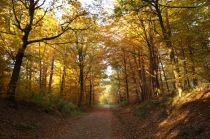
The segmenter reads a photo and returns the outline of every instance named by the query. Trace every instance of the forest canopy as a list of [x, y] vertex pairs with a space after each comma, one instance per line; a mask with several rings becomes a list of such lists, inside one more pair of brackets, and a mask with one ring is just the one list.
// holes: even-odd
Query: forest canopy
[[0, 0], [0, 95], [14, 101], [21, 99], [29, 99], [32, 95], [59, 96], [79, 106], [99, 103], [100, 97], [105, 96], [110, 99], [101, 99], [105, 103], [120, 103], [126, 100], [128, 103], [137, 102], [142, 102], [156, 96], [173, 93], [181, 97], [183, 92], [191, 90], [200, 84], [210, 82], [210, 17], [210, 2], [207, 0], [113, 0], [113, 9], [106, 10], [103, 5], [106, 1], [93, 1], [91, 5], [87, 6], [77, 0]]

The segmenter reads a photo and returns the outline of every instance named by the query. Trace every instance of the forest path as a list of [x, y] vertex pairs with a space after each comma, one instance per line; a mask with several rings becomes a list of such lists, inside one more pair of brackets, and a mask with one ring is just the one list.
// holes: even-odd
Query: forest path
[[112, 110], [107, 107], [103, 108], [96, 108], [88, 114], [74, 121], [69, 125], [67, 133], [66, 132], [62, 138], [63, 139], [101, 139], [120, 138], [124, 138], [123, 133], [124, 130], [122, 125], [118, 118], [114, 115]]
[[209, 112], [210, 104], [210, 85], [209, 88], [203, 91], [189, 95], [178, 101], [180, 105], [170, 115], [166, 115], [164, 107], [157, 106], [149, 110], [146, 117], [138, 117], [134, 115], [132, 106], [126, 106], [113, 109], [108, 107], [108, 105], [102, 108], [95, 108], [83, 115], [76, 117], [64, 118], [62, 114], [58, 112], [49, 113], [42, 108], [29, 103], [20, 103], [18, 109], [7, 106], [5, 101], [0, 101], [0, 139], [162, 139], [187, 138], [191, 139], [210, 138], [210, 110]]

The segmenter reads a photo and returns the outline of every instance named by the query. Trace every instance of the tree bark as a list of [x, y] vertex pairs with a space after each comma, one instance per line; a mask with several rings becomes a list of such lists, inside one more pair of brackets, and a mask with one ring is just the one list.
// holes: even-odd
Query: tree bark
[[60, 96], [64, 96], [65, 81], [66, 75], [66, 67], [67, 61], [66, 60], [67, 54], [66, 45], [64, 49], [63, 62], [63, 68], [61, 80], [60, 89]]
[[53, 54], [51, 62], [51, 65], [50, 74], [48, 88], [48, 93], [51, 93], [52, 89], [52, 85], [54, 72], [54, 64], [55, 58], [54, 54]]
[[90, 79], [89, 84], [89, 106], [93, 105], [92, 104], [92, 79]]
[[[168, 86], [168, 81], [165, 71], [162, 61], [160, 57], [160, 55], [158, 55], [159, 62], [160, 62], [163, 74], [165, 80], [166, 88], [167, 86], [167, 91], [170, 92], [169, 85]], [[160, 72], [160, 74], [161, 74], [161, 73]]]
[[148, 94], [147, 90], [148, 92], [147, 88], [147, 84], [146, 75], [144, 67], [144, 60], [141, 55], [141, 50], [138, 51], [139, 56], [138, 61], [139, 67], [138, 71], [139, 77], [140, 81], [139, 79], [141, 86], [141, 91], [142, 89], [141, 95], [142, 101], [145, 101], [147, 98]]
[[[79, 82], [80, 86], [79, 93], [79, 97], [78, 106], [81, 107], [83, 99], [84, 91], [84, 59], [83, 48], [79, 48], [78, 52], [79, 60]], [[77, 45], [78, 47], [78, 42]]]
[[175, 50], [172, 44], [171, 39], [171, 31], [169, 21], [167, 9], [166, 10], [166, 22], [167, 30], [164, 24], [161, 12], [158, 1], [156, 1], [154, 7], [157, 13], [158, 19], [159, 19], [159, 23], [161, 27], [162, 32], [164, 41], [165, 41], [166, 45], [170, 50], [170, 56], [171, 62], [173, 65], [173, 71], [175, 79], [175, 83], [176, 89], [178, 93], [178, 94], [181, 98], [182, 92], [182, 88], [180, 80], [180, 75], [179, 71], [180, 72], [178, 64], [178, 59], [176, 55], [175, 57]]
[[66, 71], [66, 66], [64, 61], [64, 65], [63, 68], [61, 81], [60, 90], [60, 96], [64, 96], [64, 89], [65, 85]]
[[192, 68], [191, 66], [193, 77], [192, 76], [193, 79], [193, 87], [197, 86], [198, 84], [198, 79], [194, 76], [196, 76], [195, 68], [194, 55], [193, 49], [191, 45], [191, 39], [188, 37], [186, 41], [187, 41], [186, 44], [187, 42], [188, 52], [189, 50], [190, 59], [192, 63]]
[[8, 100], [13, 101], [14, 103], [15, 99], [15, 93], [17, 85], [17, 80], [18, 82], [20, 72], [23, 59], [25, 52], [25, 50], [28, 44], [28, 38], [30, 30], [30, 26], [28, 29], [27, 27], [24, 33], [24, 37], [23, 35], [22, 41], [23, 43], [21, 48], [19, 48], [18, 52], [15, 58], [15, 62], [14, 67], [13, 69], [11, 78], [9, 83], [7, 92]]
[[134, 69], [133, 67], [132, 69], [132, 65], [130, 57], [129, 60], [129, 65], [131, 69], [132, 73], [132, 78], [135, 85], [135, 90], [139, 103], [140, 101], [140, 97], [138, 89], [139, 89], [137, 81], [136, 76]]
[[124, 73], [124, 77], [126, 92], [126, 97], [129, 104], [129, 90], [128, 79], [127, 66], [127, 62], [126, 58], [125, 51], [126, 50], [122, 49], [123, 53], [123, 61]]
[[[157, 58], [158, 60], [157, 55], [158, 55], [157, 52], [158, 52], [155, 47], [154, 44], [152, 29], [150, 28], [149, 27], [147, 31], [144, 23], [144, 21], [140, 20], [142, 28], [143, 28], [144, 38], [147, 44], [148, 49], [149, 53], [149, 75], [151, 87], [149, 88], [148, 89], [151, 96], [156, 95], [158, 95], [160, 88], [158, 77], [158, 66], [159, 64]], [[149, 21], [149, 26], [153, 26], [151, 24], [151, 21]]]
[[188, 76], [187, 64], [186, 59], [185, 53], [183, 47], [182, 50], [182, 54], [184, 61], [184, 66], [183, 66], [186, 77], [184, 77], [184, 87], [188, 89], [190, 89], [191, 88], [190, 83]]
[[39, 44], [39, 88], [40, 92], [42, 88], [42, 60], [41, 56], [40, 43]]
[[25, 49], [23, 48], [19, 48], [18, 52], [15, 59], [15, 63], [12, 74], [9, 84], [7, 92], [8, 98], [10, 100], [14, 102], [15, 100], [15, 91], [17, 86], [17, 82], [19, 78], [20, 71], [22, 62], [24, 55]]
[[120, 72], [118, 68], [116, 69], [117, 75], [118, 85], [118, 89], [117, 93], [118, 97], [118, 102], [120, 105], [121, 101], [121, 86], [120, 77], [120, 73], [118, 72]]

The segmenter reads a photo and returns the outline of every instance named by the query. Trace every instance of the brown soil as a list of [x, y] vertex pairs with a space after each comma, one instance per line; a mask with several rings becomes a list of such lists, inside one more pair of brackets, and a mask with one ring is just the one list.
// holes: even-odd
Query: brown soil
[[55, 113], [48, 113], [40, 107], [25, 103], [19, 104], [18, 109], [10, 107], [4, 101], [0, 101], [0, 139], [136, 139], [169, 139], [174, 138], [205, 139], [210, 138], [210, 91], [204, 92], [189, 96], [191, 99], [180, 105], [180, 106], [174, 113], [167, 116], [163, 115], [162, 111], [158, 108], [151, 110], [149, 115], [144, 119], [140, 119], [132, 114], [131, 107], [125, 107], [113, 110], [108, 108], [97, 108], [80, 117], [74, 118], [64, 118], [59, 112]]
[[173, 113], [167, 116], [161, 108], [155, 108], [151, 110], [149, 114], [145, 119], [141, 119], [138, 117], [134, 116], [132, 112], [130, 107], [127, 107], [119, 109], [115, 112], [126, 128], [127, 133], [126, 138], [151, 139], [206, 139], [210, 139], [210, 85], [201, 91], [195, 92], [192, 94], [186, 95], [183, 99], [176, 102], [175, 105], [178, 106]]
[[7, 101], [1, 100], [0, 103], [0, 139], [34, 139], [41, 138], [44, 136], [57, 136], [57, 133], [54, 131], [57, 131], [57, 127], [61, 126], [65, 123], [65, 119], [58, 113], [51, 114], [46, 112], [43, 108], [26, 103], [19, 103], [17, 108], [16, 106], [16, 108], [9, 106]]

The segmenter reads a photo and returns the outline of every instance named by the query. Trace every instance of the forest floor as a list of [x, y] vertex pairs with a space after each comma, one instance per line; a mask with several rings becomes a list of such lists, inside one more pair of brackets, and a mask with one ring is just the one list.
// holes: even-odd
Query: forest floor
[[107, 108], [96, 108], [78, 117], [65, 118], [59, 113], [50, 113], [37, 106], [30, 104], [19, 104], [18, 109], [10, 107], [3, 101], [0, 101], [0, 138], [3, 139], [151, 139], [164, 139], [176, 138], [181, 139], [185, 138], [192, 139], [196, 138], [199, 139], [205, 139], [210, 138], [210, 86], [206, 89], [190, 95], [186, 95], [182, 100], [176, 100], [176, 105], [180, 104], [169, 114], [164, 114], [161, 107], [155, 107], [149, 111], [149, 114], [143, 118], [133, 115], [133, 106], [127, 106], [113, 109]]

